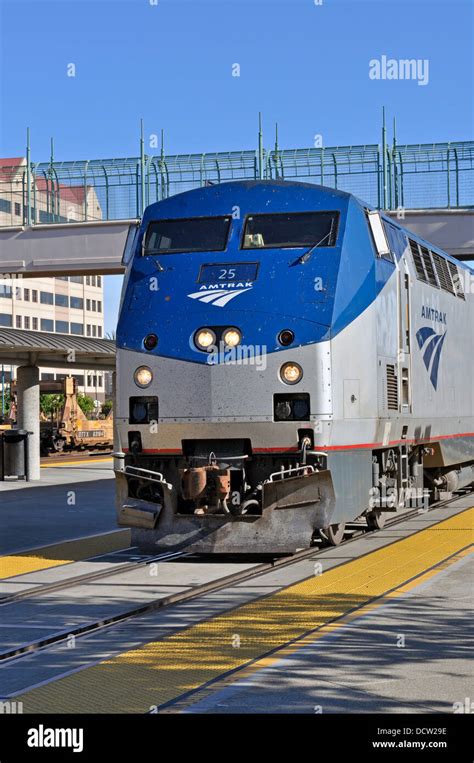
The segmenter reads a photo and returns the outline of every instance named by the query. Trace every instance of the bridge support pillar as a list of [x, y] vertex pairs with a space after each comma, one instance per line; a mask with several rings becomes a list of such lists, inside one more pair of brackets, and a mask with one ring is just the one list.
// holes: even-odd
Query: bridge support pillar
[[17, 427], [33, 433], [28, 437], [28, 468], [30, 480], [40, 480], [40, 399], [39, 368], [34, 365], [17, 367]]

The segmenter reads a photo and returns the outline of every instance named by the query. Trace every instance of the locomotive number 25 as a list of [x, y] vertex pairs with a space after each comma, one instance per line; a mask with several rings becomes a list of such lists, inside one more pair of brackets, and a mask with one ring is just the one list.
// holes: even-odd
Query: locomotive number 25
[[236, 275], [236, 271], [235, 268], [220, 268], [219, 280], [231, 280], [235, 279]]

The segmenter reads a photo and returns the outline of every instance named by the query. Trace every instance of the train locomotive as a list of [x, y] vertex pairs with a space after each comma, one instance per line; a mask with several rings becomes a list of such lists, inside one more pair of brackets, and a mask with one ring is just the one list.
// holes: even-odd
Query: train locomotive
[[307, 183], [279, 181], [239, 181], [190, 190], [147, 207], [140, 225], [130, 232], [124, 256], [126, 267], [117, 333], [116, 434], [114, 461], [119, 525], [132, 527], [132, 542], [145, 550], [188, 549], [204, 553], [291, 553], [311, 545], [318, 537], [335, 546], [344, 538], [345, 524], [363, 516], [371, 529], [383, 528], [386, 517], [408, 505], [422, 507], [433, 499], [474, 484], [474, 271], [349, 193]]

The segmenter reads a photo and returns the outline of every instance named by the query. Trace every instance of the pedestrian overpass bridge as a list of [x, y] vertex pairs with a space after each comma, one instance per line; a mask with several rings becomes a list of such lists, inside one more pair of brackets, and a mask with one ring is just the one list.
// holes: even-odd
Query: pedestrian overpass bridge
[[276, 141], [274, 149], [266, 151], [260, 133], [258, 150], [178, 155], [145, 155], [142, 138], [140, 156], [131, 158], [59, 162], [35, 163], [29, 158], [0, 159], [0, 272], [27, 276], [114, 274], [122, 272], [121, 257], [130, 224], [140, 219], [146, 205], [189, 189], [233, 180], [278, 179], [315, 183], [353, 193], [371, 206], [386, 210], [408, 228], [459, 259], [474, 260], [474, 141], [401, 145], [372, 144], [357, 146], [281, 149]]
[[[121, 259], [130, 225], [136, 224], [138, 220], [97, 221], [0, 229], [0, 272], [18, 276], [29, 277], [90, 274], [119, 274], [123, 272]], [[474, 209], [453, 209], [449, 210], [405, 210], [401, 224], [460, 260], [474, 260]], [[399, 216], [398, 212], [388, 212], [394, 217]]]

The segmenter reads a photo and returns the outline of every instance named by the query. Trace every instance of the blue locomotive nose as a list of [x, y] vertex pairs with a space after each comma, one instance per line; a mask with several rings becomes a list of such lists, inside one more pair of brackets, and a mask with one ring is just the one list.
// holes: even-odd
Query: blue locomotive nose
[[[232, 329], [239, 334], [237, 346], [250, 345], [269, 353], [314, 343], [328, 338], [333, 300], [325, 295], [324, 301], [313, 300], [304, 302], [304, 292], [299, 286], [298, 278], [288, 278], [285, 285], [282, 280], [269, 288], [257, 283], [232, 290], [205, 289], [194, 291], [196, 284], [183, 285], [184, 278], [170, 279], [169, 288], [164, 274], [160, 291], [153, 293], [148, 291], [146, 278], [137, 284], [131, 296], [128, 316], [123, 309], [116, 340], [122, 348], [154, 355], [208, 364], [210, 350], [228, 347], [227, 336]], [[159, 338], [155, 345], [147, 347], [146, 337], [156, 333]], [[198, 342], [199, 333], [207, 329], [209, 344]], [[282, 335], [292, 337], [290, 342], [281, 341]]]
[[150, 207], [145, 212], [137, 254], [134, 258], [124, 296], [117, 333], [119, 346], [142, 352], [144, 336], [157, 332], [160, 340], [153, 354], [206, 364], [207, 359], [194, 342], [195, 333], [202, 328], [216, 329], [216, 336], [229, 327], [238, 327], [245, 342], [265, 347], [267, 352], [277, 352], [282, 346], [277, 338], [284, 329], [293, 332], [296, 346], [317, 342], [328, 336], [332, 319], [349, 195], [327, 189], [317, 194], [297, 184], [244, 182], [225, 184], [173, 197]]
[[[206, 353], [195, 342], [196, 333], [205, 328], [210, 329], [219, 344], [226, 330], [237, 327], [243, 343], [261, 346], [265, 352], [276, 352], [288, 346], [278, 340], [285, 330], [293, 335], [290, 346], [300, 346], [328, 339], [333, 314], [340, 249], [335, 247], [330, 252], [323, 248], [306, 263], [300, 263], [297, 258], [308, 249], [257, 251], [251, 253], [259, 258], [252, 263], [245, 261], [243, 252], [233, 253], [236, 263], [218, 265], [208, 262], [217, 256], [212, 252], [169, 255], [160, 259], [161, 271], [157, 271], [155, 261], [149, 257], [139, 258], [134, 267], [123, 302], [117, 333], [118, 345], [126, 349], [201, 363], [209, 363]], [[159, 342], [148, 350], [143, 340], [152, 333], [158, 333]], [[215, 280], [222, 273], [231, 275], [233, 279], [219, 282]]]

